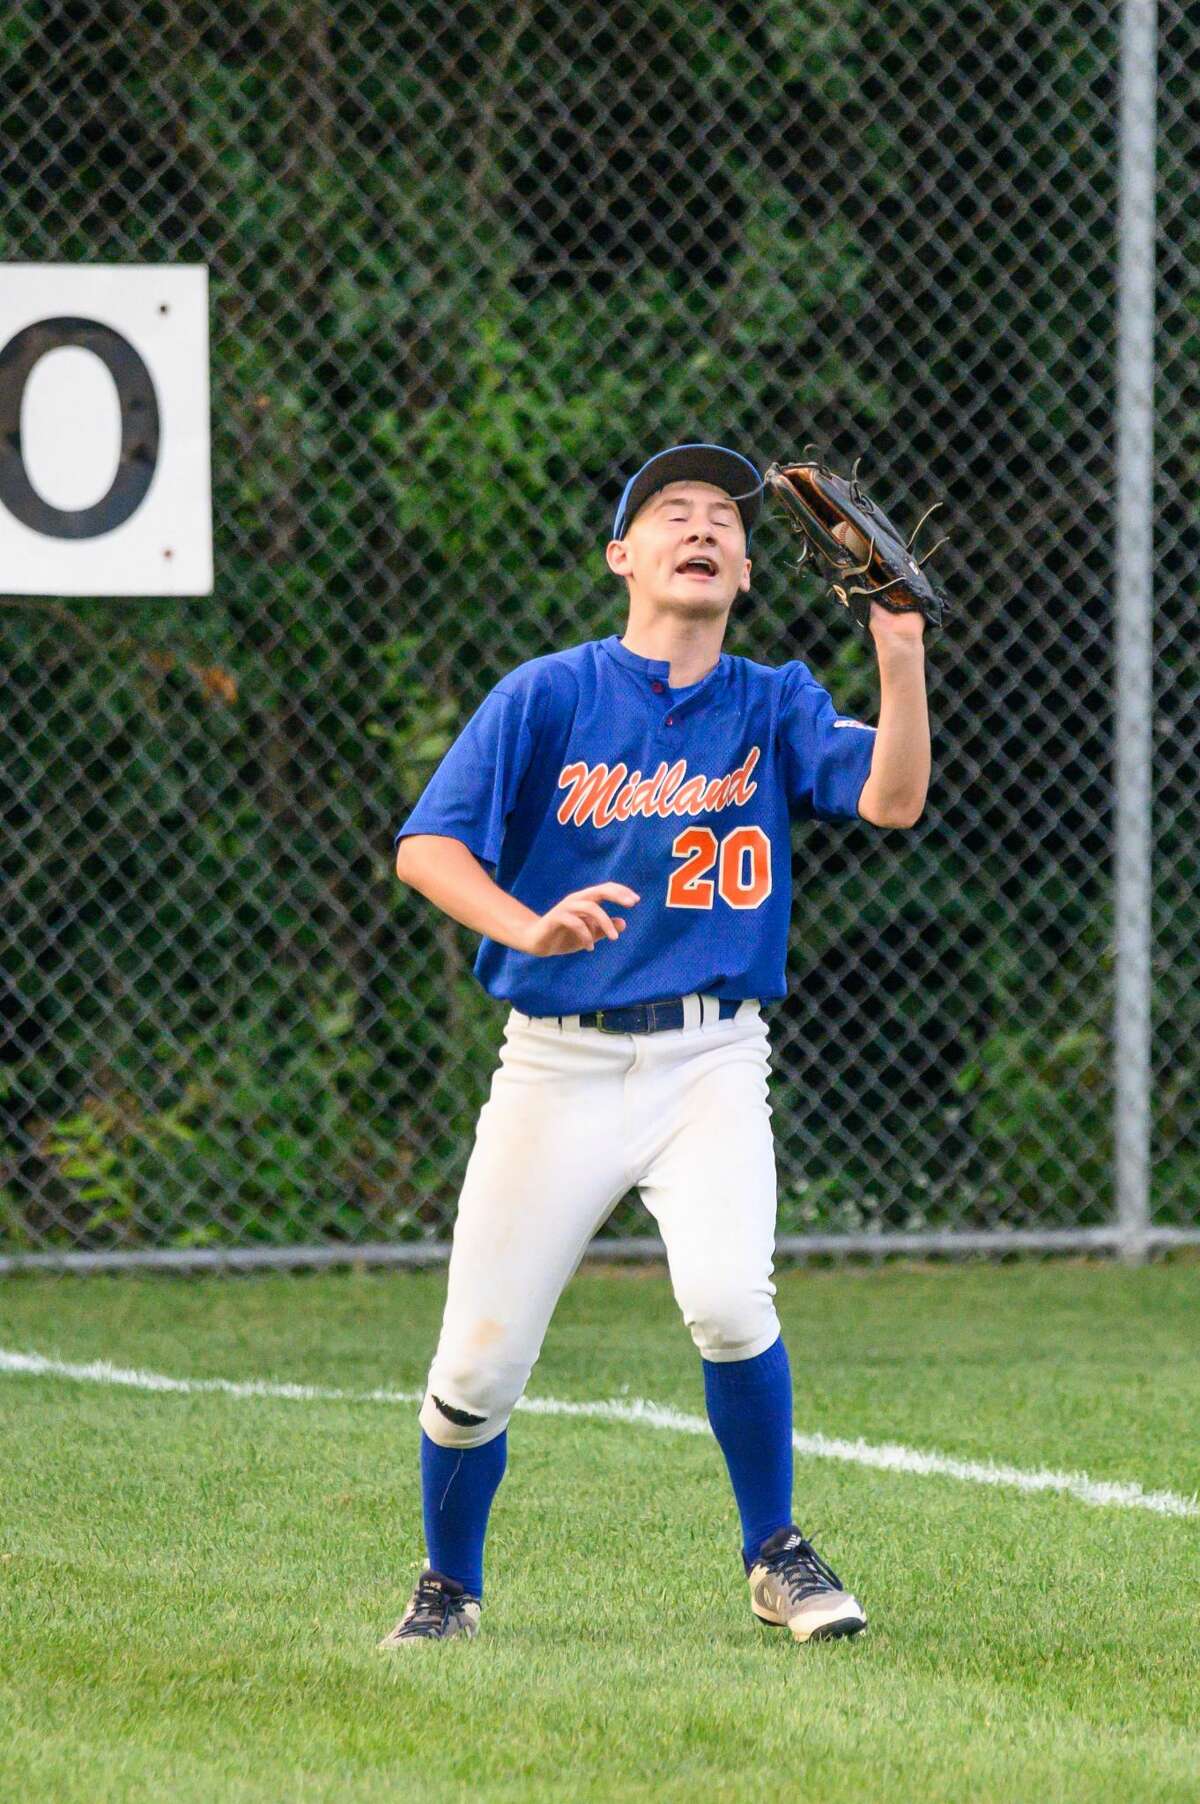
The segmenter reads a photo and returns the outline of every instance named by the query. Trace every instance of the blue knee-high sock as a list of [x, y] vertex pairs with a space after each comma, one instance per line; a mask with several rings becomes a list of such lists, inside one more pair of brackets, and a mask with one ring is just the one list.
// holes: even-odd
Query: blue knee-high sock
[[751, 1359], [728, 1362], [702, 1361], [708, 1418], [725, 1457], [741, 1520], [744, 1558], [749, 1569], [764, 1539], [791, 1522], [793, 1469], [791, 1377], [786, 1348], [780, 1336], [766, 1351]]
[[483, 1445], [466, 1449], [441, 1447], [421, 1431], [420, 1459], [425, 1537], [429, 1564], [435, 1570], [462, 1583], [468, 1593], [481, 1598], [483, 1587], [483, 1547], [490, 1508], [505, 1469], [507, 1453], [507, 1430]]

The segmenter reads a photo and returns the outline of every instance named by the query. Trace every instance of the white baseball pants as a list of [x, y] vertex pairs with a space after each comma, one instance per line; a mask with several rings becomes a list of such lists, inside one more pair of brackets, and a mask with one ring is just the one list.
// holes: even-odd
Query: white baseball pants
[[598, 1229], [628, 1190], [636, 1185], [665, 1242], [674, 1295], [701, 1355], [713, 1361], [745, 1360], [763, 1352], [779, 1335], [772, 1280], [777, 1185], [768, 1098], [769, 1040], [759, 1004], [747, 999], [734, 1018], [721, 1022], [714, 997], [685, 998], [685, 1027], [648, 1034], [613, 1034], [579, 1026], [575, 1016], [531, 1018], [512, 1008], [488, 1099], [481, 1111], [454, 1229], [443, 1324], [419, 1420], [438, 1445], [480, 1446], [501, 1433], [529, 1378], [558, 1298]]

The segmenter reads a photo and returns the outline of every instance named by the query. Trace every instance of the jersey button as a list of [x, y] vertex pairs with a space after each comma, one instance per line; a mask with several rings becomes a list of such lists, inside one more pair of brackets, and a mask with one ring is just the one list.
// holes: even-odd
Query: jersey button
[[665, 690], [662, 681], [654, 680], [651, 685], [652, 692], [656, 694], [661, 694]]
[[665, 723], [668, 727], [675, 725], [673, 717], [668, 717]]

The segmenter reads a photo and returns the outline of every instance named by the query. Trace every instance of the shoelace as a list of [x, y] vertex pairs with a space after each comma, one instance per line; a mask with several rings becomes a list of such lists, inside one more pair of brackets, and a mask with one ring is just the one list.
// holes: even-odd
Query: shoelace
[[779, 1575], [786, 1585], [792, 1602], [798, 1605], [805, 1597], [827, 1590], [842, 1590], [842, 1584], [835, 1572], [822, 1560], [811, 1543], [801, 1537], [795, 1544], [786, 1546], [765, 1562], [769, 1570]]
[[406, 1633], [440, 1629], [456, 1601], [434, 1582], [420, 1581], [415, 1590], [409, 1609], [401, 1626]]

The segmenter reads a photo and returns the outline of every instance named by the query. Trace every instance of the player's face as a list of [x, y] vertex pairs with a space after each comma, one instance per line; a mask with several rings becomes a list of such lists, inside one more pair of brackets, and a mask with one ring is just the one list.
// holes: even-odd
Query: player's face
[[739, 509], [724, 490], [705, 483], [677, 481], [650, 498], [639, 511], [624, 540], [610, 542], [607, 555], [610, 568], [628, 577], [636, 593], [662, 606], [692, 615], [722, 615], [727, 613], [738, 590], [749, 590], [750, 563], [745, 554], [745, 535]]

